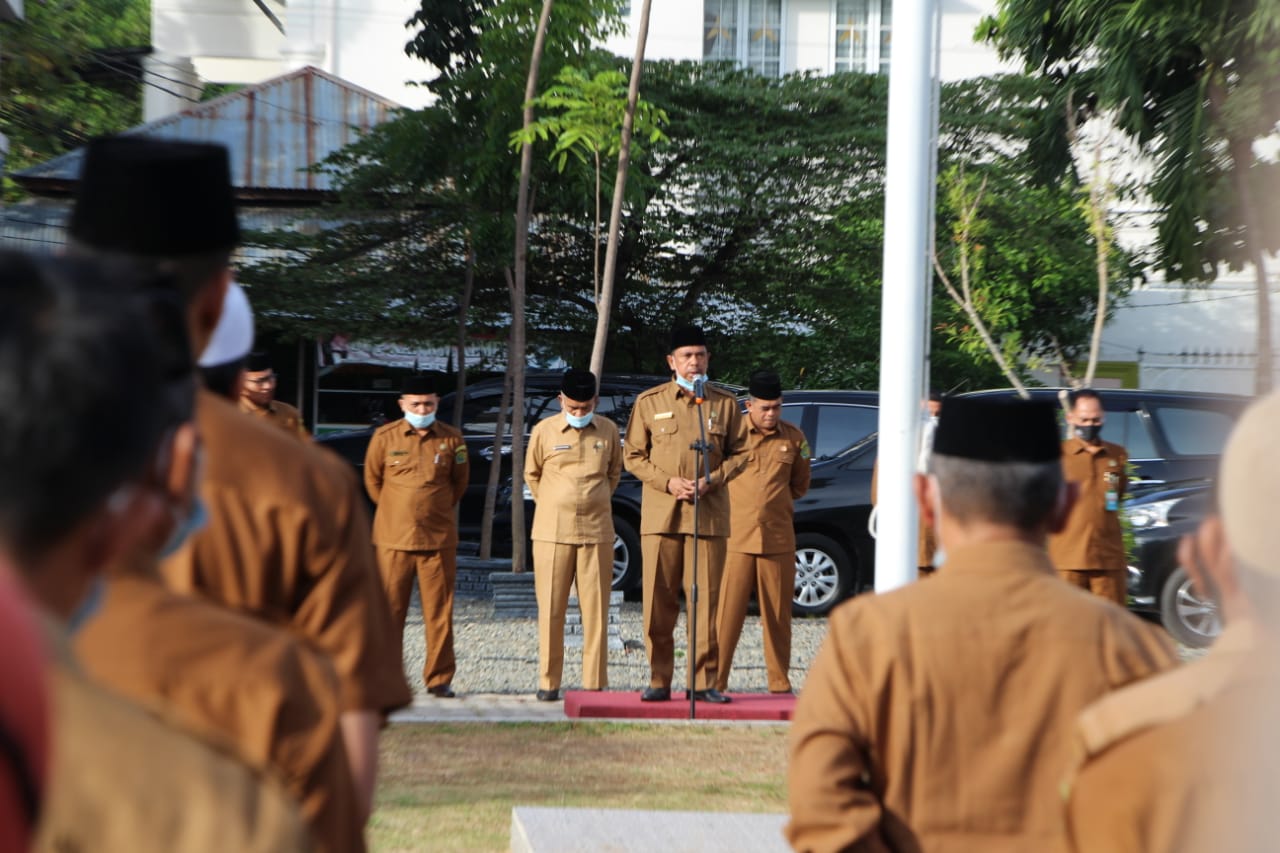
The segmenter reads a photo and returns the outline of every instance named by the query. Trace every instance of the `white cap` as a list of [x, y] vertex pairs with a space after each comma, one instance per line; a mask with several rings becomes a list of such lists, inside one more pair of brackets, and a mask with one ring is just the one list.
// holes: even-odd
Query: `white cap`
[[219, 321], [206, 347], [198, 361], [199, 367], [215, 367], [239, 360], [248, 355], [252, 348], [254, 337], [253, 313], [246, 295], [238, 283], [232, 281], [226, 291]]
[[1227, 539], [1232, 551], [1252, 568], [1273, 575], [1280, 575], [1280, 527], [1275, 520], [1275, 511], [1280, 502], [1280, 445], [1276, 438], [1276, 426], [1280, 421], [1280, 392], [1273, 392], [1250, 406], [1238, 422], [1229, 438], [1223, 455], [1219, 486], [1221, 511]]

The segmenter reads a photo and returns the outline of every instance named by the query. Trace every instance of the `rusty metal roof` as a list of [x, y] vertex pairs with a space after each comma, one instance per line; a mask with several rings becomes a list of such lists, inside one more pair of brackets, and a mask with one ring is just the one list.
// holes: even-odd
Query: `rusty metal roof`
[[[304, 170], [354, 140], [364, 131], [386, 120], [400, 105], [353, 84], [309, 66], [194, 106], [182, 112], [124, 131], [129, 135], [219, 143], [229, 148], [233, 182], [241, 199], [296, 201], [334, 189], [330, 176]], [[61, 195], [74, 193], [82, 167], [83, 149], [79, 149], [11, 175], [25, 190], [37, 195]]]

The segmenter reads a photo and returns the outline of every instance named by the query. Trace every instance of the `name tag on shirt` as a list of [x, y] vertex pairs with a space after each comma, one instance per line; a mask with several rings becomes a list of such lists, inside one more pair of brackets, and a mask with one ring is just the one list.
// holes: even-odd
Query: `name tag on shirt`
[[554, 450], [552, 451], [568, 450], [572, 449], [572, 445], [566, 444], [556, 445], [552, 448]]
[[673, 417], [673, 412], [667, 411], [669, 412], [664, 412], [655, 414], [654, 419], [659, 420], [668, 419]]

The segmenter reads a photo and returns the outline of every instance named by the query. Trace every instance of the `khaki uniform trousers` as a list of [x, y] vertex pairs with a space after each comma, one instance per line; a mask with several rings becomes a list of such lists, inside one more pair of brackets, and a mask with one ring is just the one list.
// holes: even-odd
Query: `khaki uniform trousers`
[[396, 636], [402, 637], [415, 578], [417, 579], [422, 606], [426, 648], [426, 660], [423, 673], [425, 685], [429, 688], [450, 685], [456, 669], [453, 627], [453, 608], [456, 577], [456, 550], [452, 549], [413, 551], [378, 548], [378, 561], [383, 584], [390, 605]]
[[795, 578], [795, 551], [780, 554], [758, 555], [730, 551], [726, 558], [717, 617], [718, 664], [717, 689], [727, 691], [729, 674], [746, 615], [752, 590], [757, 594], [769, 691], [783, 694], [792, 690], [788, 675], [791, 655], [791, 620]]
[[567, 544], [534, 540], [533, 549], [535, 590], [538, 605], [539, 667], [539, 690], [558, 690], [561, 685], [564, 657], [564, 627], [570, 588], [576, 578], [583, 637], [583, 659], [582, 682], [583, 689], [594, 690], [607, 688], [607, 611], [612, 582], [612, 543]]
[[[691, 534], [648, 534], [640, 536], [643, 561], [643, 613], [646, 647], [651, 668], [650, 687], [670, 689], [674, 674], [674, 632], [679, 610], [678, 591], [683, 588], [687, 604], [692, 602], [694, 539]], [[696, 611], [697, 652], [689, 657], [695, 691], [715, 688], [718, 652], [716, 626], [720, 582], [727, 545], [727, 538], [700, 536], [697, 563], [699, 593]]]
[[1071, 570], [1057, 569], [1059, 577], [1071, 584], [1098, 596], [1112, 601], [1123, 607], [1127, 605], [1127, 572], [1123, 570]]

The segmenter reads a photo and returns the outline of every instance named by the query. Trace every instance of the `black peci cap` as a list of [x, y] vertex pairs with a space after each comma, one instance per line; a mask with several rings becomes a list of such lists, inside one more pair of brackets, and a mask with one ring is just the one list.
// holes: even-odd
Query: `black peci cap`
[[753, 371], [749, 378], [748, 391], [751, 397], [763, 400], [779, 400], [782, 396], [782, 386], [780, 378], [775, 371], [767, 369]]
[[402, 381], [401, 395], [430, 395], [439, 393], [440, 379], [437, 374], [431, 373], [410, 374]]
[[1054, 407], [1051, 403], [1008, 398], [954, 397], [948, 399], [939, 418], [932, 449], [937, 454], [986, 462], [1006, 463], [1021, 462], [1041, 463], [1060, 460], [1061, 446]]
[[706, 339], [702, 329], [696, 326], [679, 326], [672, 331], [670, 351], [674, 352], [678, 348], [689, 346], [706, 346]]
[[597, 393], [597, 384], [594, 374], [589, 371], [575, 368], [571, 368], [564, 373], [561, 385], [561, 392], [568, 398], [576, 402], [588, 402], [594, 399]]
[[240, 237], [230, 176], [229, 154], [224, 146], [129, 136], [99, 138], [90, 142], [86, 149], [77, 199], [69, 222], [70, 235], [79, 242], [96, 249], [149, 257], [184, 256], [234, 248]]

